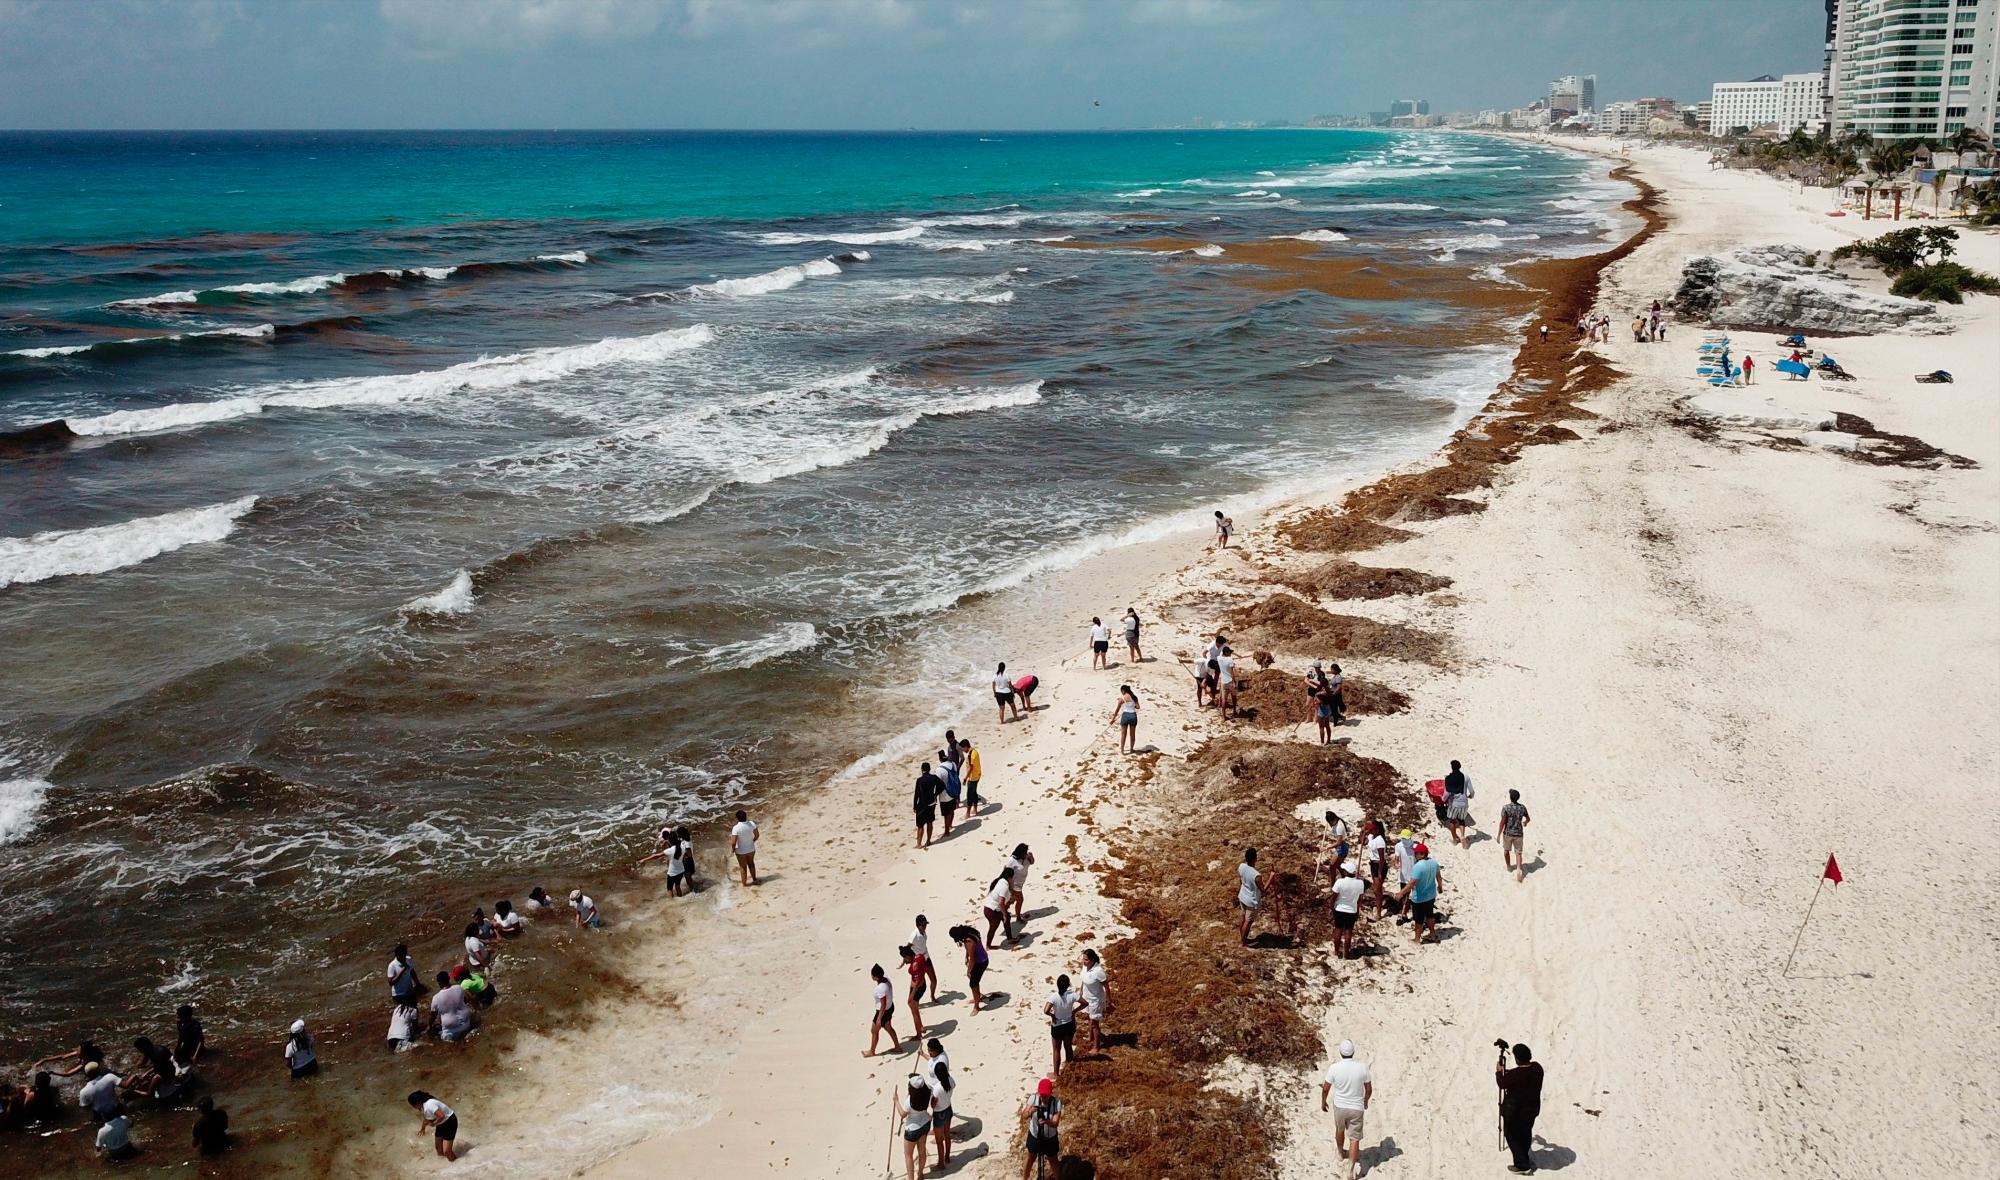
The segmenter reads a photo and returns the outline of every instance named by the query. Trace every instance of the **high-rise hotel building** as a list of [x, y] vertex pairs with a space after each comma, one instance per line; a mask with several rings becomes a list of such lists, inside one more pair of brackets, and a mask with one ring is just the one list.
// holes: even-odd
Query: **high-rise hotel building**
[[2000, 23], [2000, 0], [1837, 0], [1826, 72], [1832, 121], [1836, 131], [1861, 130], [1878, 139], [1944, 138], [1969, 125], [1993, 135], [2000, 102], [2000, 70], [1996, 63], [1996, 23]]

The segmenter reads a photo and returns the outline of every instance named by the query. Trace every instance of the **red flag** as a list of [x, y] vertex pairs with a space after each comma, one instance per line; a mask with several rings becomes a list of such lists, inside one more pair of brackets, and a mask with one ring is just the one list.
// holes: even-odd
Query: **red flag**
[[1843, 878], [1835, 857], [1830, 854], [1823, 873], [1823, 879], [1833, 882], [1836, 886], [1842, 882]]

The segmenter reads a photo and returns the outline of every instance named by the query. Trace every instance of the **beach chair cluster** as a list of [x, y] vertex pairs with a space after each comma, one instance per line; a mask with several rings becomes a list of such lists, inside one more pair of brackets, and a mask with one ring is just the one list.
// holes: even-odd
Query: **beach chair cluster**
[[1731, 362], [1729, 354], [1730, 338], [1725, 335], [1712, 333], [1703, 337], [1698, 346], [1698, 359], [1696, 374], [1713, 386], [1734, 385], [1741, 375], [1741, 369]]

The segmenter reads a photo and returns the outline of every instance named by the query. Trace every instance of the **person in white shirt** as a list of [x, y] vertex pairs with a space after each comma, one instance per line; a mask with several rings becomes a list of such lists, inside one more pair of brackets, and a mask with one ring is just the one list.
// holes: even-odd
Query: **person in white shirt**
[[1261, 905], [1261, 875], [1256, 868], [1257, 851], [1254, 847], [1246, 850], [1243, 861], [1239, 866], [1240, 884], [1238, 898], [1240, 913], [1239, 935], [1243, 945], [1248, 946], [1249, 933], [1257, 912]]
[[437, 1020], [441, 1039], [448, 1042], [462, 1041], [471, 1031], [473, 1019], [462, 987], [452, 982], [448, 974], [440, 972], [436, 976], [437, 990], [432, 996], [430, 1007]]
[[735, 815], [736, 821], [730, 832], [733, 852], [738, 863], [741, 883], [745, 885], [759, 885], [755, 860], [755, 855], [759, 833], [758, 825], [750, 820], [745, 810], [738, 810]]
[[1340, 1060], [1330, 1067], [1321, 1088], [1321, 1110], [1328, 1111], [1328, 1097], [1332, 1095], [1337, 1150], [1348, 1155], [1350, 1177], [1359, 1175], [1359, 1155], [1366, 1108], [1372, 1100], [1372, 1075], [1367, 1064], [1355, 1059], [1355, 1046], [1351, 1040], [1343, 1040], [1339, 1046]]
[[510, 899], [501, 899], [495, 903], [495, 910], [493, 922], [497, 935], [503, 939], [512, 939], [518, 937], [525, 928], [522, 916], [513, 909]]
[[467, 967], [475, 973], [483, 974], [488, 971], [491, 961], [491, 955], [485, 942], [481, 939], [477, 922], [467, 926], [464, 932], [463, 942]]
[[1093, 658], [1092, 670], [1110, 667], [1108, 655], [1110, 631], [1099, 616], [1093, 616], [1088, 646]]
[[1006, 867], [1010, 875], [1011, 895], [1010, 905], [1015, 923], [1024, 929], [1025, 919], [1023, 911], [1025, 886], [1028, 880], [1030, 868], [1037, 862], [1027, 844], [1016, 844]]
[[1128, 611], [1122, 620], [1122, 628], [1130, 660], [1135, 663], [1142, 662], [1140, 639], [1141, 622], [1135, 608], [1128, 607]]
[[392, 1002], [400, 1003], [413, 1000], [421, 991], [421, 985], [414, 966], [410, 959], [407, 944], [399, 943], [393, 949], [392, 958], [385, 971], [385, 977], [389, 985]]
[[121, 1076], [108, 1071], [100, 1062], [92, 1061], [85, 1064], [83, 1071], [86, 1080], [78, 1093], [78, 1105], [87, 1110], [95, 1122], [102, 1124], [119, 1114], [121, 1105], [120, 1096]]
[[318, 1071], [314, 1041], [307, 1029], [303, 1018], [294, 1021], [290, 1027], [284, 1050], [284, 1054], [292, 1079], [296, 1080], [310, 1076]]
[[928, 924], [926, 915], [920, 914], [915, 917], [915, 924], [908, 941], [921, 965], [924, 978], [934, 999], [938, 995], [939, 987], [937, 974], [929, 953], [928, 940]]
[[1093, 1056], [1102, 1050], [1102, 1021], [1108, 1012], [1109, 1002], [1107, 972], [1096, 949], [1087, 948], [1082, 951], [1084, 967], [1079, 980], [1090, 1032], [1087, 1054]]
[[955, 1081], [950, 1071], [948, 1057], [939, 1039], [928, 1039], [925, 1049], [926, 1062], [923, 1075], [931, 1091], [932, 1130], [937, 1156], [935, 1167], [937, 1171], [943, 1171], [950, 1160], [952, 1104]]
[[1377, 914], [1378, 919], [1384, 916], [1386, 883], [1389, 860], [1388, 845], [1383, 824], [1378, 820], [1369, 820], [1367, 826], [1368, 835], [1365, 845], [1369, 875], [1375, 886]]
[[1220, 703], [1224, 719], [1234, 717], [1238, 696], [1236, 680], [1233, 674], [1235, 663], [1231, 648], [1224, 646], [1220, 654], [1216, 657], [1217, 679], [1216, 689], [1220, 696]]
[[986, 946], [993, 946], [995, 933], [1005, 926], [1007, 939], [1011, 944], [1014, 937], [1012, 925], [1007, 919], [1007, 911], [1012, 890], [1009, 882], [1010, 872], [1005, 870], [990, 884], [983, 904], [983, 913], [989, 923], [984, 940]]
[[1227, 516], [1220, 510], [1215, 510], [1214, 515], [1217, 547], [1227, 548], [1234, 529], [1233, 518]]
[[569, 897], [574, 913], [575, 924], [580, 928], [598, 929], [601, 925], [601, 916], [593, 900], [580, 889], [573, 889]]
[[392, 1051], [401, 1051], [412, 1047], [422, 1032], [422, 1015], [414, 1003], [398, 1002], [392, 1012], [386, 1036], [387, 1047]]
[[107, 1161], [122, 1162], [136, 1158], [140, 1151], [130, 1140], [130, 1121], [124, 1114], [119, 1113], [106, 1120], [98, 1130], [95, 1141], [97, 1149]]
[[1045, 1003], [1044, 1010], [1050, 1021], [1053, 1058], [1052, 1076], [1059, 1074], [1066, 1057], [1073, 1062], [1077, 1011], [1082, 1003], [1081, 997], [1072, 989], [1068, 974], [1059, 974], [1053, 991]]
[[871, 1018], [870, 1046], [864, 1057], [875, 1057], [880, 1034], [886, 1031], [890, 1036], [892, 1050], [900, 1047], [901, 1039], [893, 1027], [893, 990], [881, 965], [876, 963], [871, 968], [873, 1006]]
[[1020, 720], [1020, 709], [1017, 702], [1012, 680], [1006, 675], [1006, 666], [1004, 662], [999, 664], [993, 677], [992, 686], [998, 709], [998, 721], [1005, 725], [1010, 709], [1015, 720]]
[[408, 1104], [419, 1111], [423, 1128], [433, 1130], [435, 1152], [448, 1160], [455, 1161], [455, 1139], [458, 1128], [458, 1119], [453, 1109], [426, 1091], [418, 1090], [408, 1095]]
[[1360, 878], [1358, 862], [1350, 859], [1337, 867], [1338, 878], [1333, 887], [1334, 896], [1333, 915], [1335, 927], [1334, 937], [1335, 953], [1341, 959], [1351, 958], [1355, 928], [1358, 922], [1360, 907], [1366, 892], [1366, 883]]

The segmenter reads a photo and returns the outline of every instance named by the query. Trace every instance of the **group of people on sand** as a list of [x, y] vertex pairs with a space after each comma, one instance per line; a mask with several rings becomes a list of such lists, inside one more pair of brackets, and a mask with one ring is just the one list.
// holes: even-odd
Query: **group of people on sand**
[[[175, 1011], [176, 1026], [171, 1048], [143, 1035], [134, 1038], [130, 1068], [121, 1075], [103, 1050], [91, 1040], [82, 1040], [76, 1049], [43, 1057], [30, 1066], [30, 1081], [22, 1087], [0, 1085], [0, 1129], [21, 1130], [59, 1126], [71, 1108], [62, 1101], [57, 1079], [80, 1078], [75, 1101], [95, 1125], [94, 1142], [99, 1155], [114, 1163], [136, 1158], [141, 1152], [132, 1135], [134, 1115], [146, 1109], [184, 1108], [199, 1082], [195, 1068], [207, 1049], [206, 1032], [192, 1005], [183, 1004]], [[205, 1094], [192, 1103], [198, 1112], [190, 1145], [204, 1158], [218, 1155], [229, 1147], [228, 1114]]]
[[[1636, 311], [1629, 327], [1635, 342], [1657, 342], [1666, 340], [1666, 313], [1660, 301], [1654, 300], [1649, 311], [1645, 309]], [[1610, 316], [1602, 314], [1593, 315], [1587, 314], [1577, 322], [1578, 333], [1587, 343], [1609, 342], [1611, 327]]]
[[943, 746], [937, 751], [936, 762], [921, 761], [912, 796], [915, 821], [915, 846], [925, 850], [932, 845], [939, 813], [943, 816], [943, 838], [950, 838], [961, 807], [968, 819], [977, 816], [985, 801], [980, 795], [981, 759], [970, 739], [959, 739], [953, 730], [947, 730]]
[[1180, 662], [1189, 668], [1195, 681], [1195, 702], [1198, 709], [1210, 706], [1219, 708], [1224, 719], [1235, 717], [1238, 700], [1238, 682], [1234, 652], [1223, 632], [1217, 631], [1199, 659], [1192, 661], [1183, 658]]

